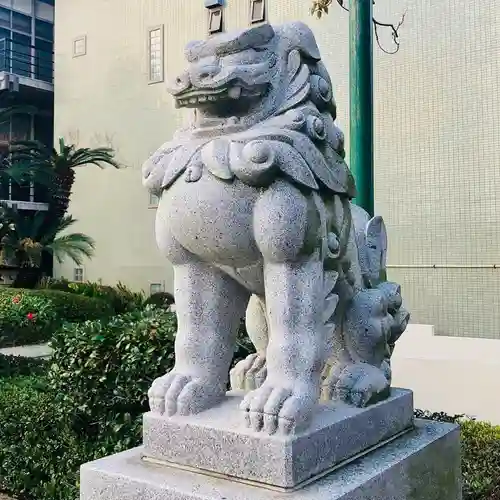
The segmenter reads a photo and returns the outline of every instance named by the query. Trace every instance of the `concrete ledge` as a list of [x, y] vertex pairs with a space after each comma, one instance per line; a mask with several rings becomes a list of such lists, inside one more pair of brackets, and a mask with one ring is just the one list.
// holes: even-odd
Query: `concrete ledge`
[[[239, 482], [147, 463], [142, 460], [144, 449], [138, 448], [84, 465], [81, 470], [81, 500], [290, 500], [461, 500], [460, 445], [458, 426], [431, 422], [417, 421], [415, 429], [397, 440], [297, 491], [288, 493], [279, 493], [270, 489], [246, 485]], [[220, 451], [221, 457], [232, 454], [229, 447]], [[255, 464], [256, 469], [263, 473], [263, 466]]]
[[238, 408], [241, 398], [238, 394], [229, 395], [223, 403], [215, 408], [194, 416], [165, 418], [148, 412], [144, 417], [144, 456], [167, 462], [249, 481], [255, 481], [283, 488], [292, 488], [389, 439], [412, 427], [413, 423], [413, 399], [411, 391], [393, 388], [391, 398], [367, 408], [358, 409], [342, 404], [320, 406], [309, 427], [305, 432], [292, 436], [267, 435], [251, 431], [243, 426], [243, 414]]
[[451, 414], [464, 414], [500, 425], [500, 405], [492, 403], [492, 396], [498, 393], [498, 381], [500, 377], [500, 340], [436, 336], [431, 325], [422, 325], [412, 324], [397, 343], [392, 359], [393, 379], [394, 385], [410, 388], [414, 393], [415, 407], [433, 411], [444, 411]]

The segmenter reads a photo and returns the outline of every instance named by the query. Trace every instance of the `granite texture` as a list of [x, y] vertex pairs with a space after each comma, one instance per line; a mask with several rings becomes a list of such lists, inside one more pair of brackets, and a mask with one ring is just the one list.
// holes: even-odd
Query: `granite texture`
[[236, 481], [194, 473], [163, 466], [146, 463], [141, 460], [142, 447], [84, 465], [81, 470], [81, 500], [461, 500], [460, 444], [458, 427], [453, 425], [421, 421], [417, 421], [415, 430], [403, 436], [397, 440], [299, 490], [291, 492], [282, 492], [240, 483]]
[[354, 180], [344, 160], [344, 136], [335, 124], [336, 108], [332, 84], [312, 31], [302, 22], [274, 26], [266, 24], [232, 33], [222, 34], [188, 44], [185, 51], [187, 66], [168, 86], [177, 107], [193, 109], [193, 123], [162, 146], [143, 165], [143, 185], [160, 196], [156, 217], [155, 232], [158, 248], [173, 265], [176, 308], [178, 324], [174, 370], [156, 379], [149, 392], [151, 412], [165, 416], [197, 414], [219, 403], [224, 396], [237, 330], [246, 309], [250, 337], [258, 353], [238, 364], [231, 373], [233, 388], [248, 391], [241, 405], [241, 419], [250, 429], [270, 435], [300, 433], [310, 422], [319, 399], [336, 399], [361, 408], [388, 396], [391, 381], [390, 358], [394, 343], [405, 329], [409, 315], [403, 307], [399, 285], [385, 281], [386, 233], [382, 217], [372, 217], [350, 202], [356, 194]]
[[395, 436], [413, 425], [413, 399], [411, 391], [394, 389], [390, 398], [378, 404], [362, 409], [352, 407], [342, 403], [322, 406], [314, 415], [309, 428], [302, 433], [290, 436], [269, 436], [246, 429], [239, 417], [238, 406], [241, 398], [236, 395], [230, 395], [223, 404], [204, 413], [187, 418], [183, 417], [165, 418], [152, 413], [144, 415], [144, 452], [146, 456], [181, 465], [286, 488], [291, 488]]

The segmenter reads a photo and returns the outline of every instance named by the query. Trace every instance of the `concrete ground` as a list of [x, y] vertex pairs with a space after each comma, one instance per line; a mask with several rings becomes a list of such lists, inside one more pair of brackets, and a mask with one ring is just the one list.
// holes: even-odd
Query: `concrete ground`
[[51, 357], [52, 351], [47, 344], [38, 345], [20, 346], [0, 349], [0, 354], [37, 358], [42, 357]]

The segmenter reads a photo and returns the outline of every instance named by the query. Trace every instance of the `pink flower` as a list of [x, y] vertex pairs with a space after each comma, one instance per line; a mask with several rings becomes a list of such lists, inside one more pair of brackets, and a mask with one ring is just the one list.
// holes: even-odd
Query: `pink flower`
[[29, 312], [26, 316], [28, 320], [32, 321], [33, 319], [34, 321], [35, 315], [31, 312]]
[[15, 296], [12, 300], [12, 302], [16, 304], [20, 302], [20, 300], [21, 300], [19, 296]]

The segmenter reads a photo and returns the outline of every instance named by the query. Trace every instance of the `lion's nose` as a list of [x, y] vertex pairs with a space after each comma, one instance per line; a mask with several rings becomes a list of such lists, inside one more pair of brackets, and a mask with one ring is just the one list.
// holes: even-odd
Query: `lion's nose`
[[174, 81], [172, 83], [177, 87], [180, 89], [188, 88], [191, 84], [190, 77], [189, 73], [186, 71], [176, 77]]

